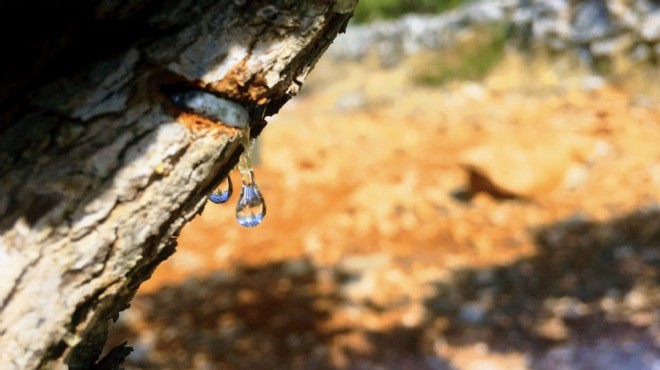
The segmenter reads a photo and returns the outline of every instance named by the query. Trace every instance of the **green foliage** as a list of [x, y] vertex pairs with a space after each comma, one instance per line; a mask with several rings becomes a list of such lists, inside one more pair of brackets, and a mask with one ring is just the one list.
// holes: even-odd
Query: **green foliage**
[[436, 13], [446, 11], [452, 9], [470, 1], [471, 0], [359, 0], [354, 15], [353, 20], [359, 23], [369, 22], [378, 19], [390, 19], [395, 18], [403, 14], [412, 12], [421, 13]]
[[504, 48], [507, 37], [507, 30], [505, 25], [498, 25], [478, 30], [473, 38], [458, 45], [453, 49], [445, 51], [439, 53], [419, 67], [413, 77], [415, 82], [425, 85], [441, 85], [450, 81], [473, 80], [481, 80], [504, 58]]

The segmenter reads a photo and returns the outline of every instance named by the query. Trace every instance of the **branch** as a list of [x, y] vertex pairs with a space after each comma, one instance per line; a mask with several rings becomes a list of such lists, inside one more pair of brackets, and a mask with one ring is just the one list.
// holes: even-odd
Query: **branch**
[[[302, 82], [337, 34], [343, 30], [355, 5], [352, 0], [262, 1], [181, 1], [173, 2], [100, 0], [93, 2], [76, 1], [66, 5], [51, 5], [47, 2], [8, 1], [0, 4], [3, 44], [17, 51], [9, 67], [0, 71], [0, 359], [4, 369], [93, 368], [104, 345], [108, 325], [128, 304], [141, 282], [148, 279], [155, 267], [175, 251], [176, 237], [184, 224], [201, 210], [212, 187], [234, 167], [242, 149], [239, 141], [242, 131], [233, 123], [182, 108], [174, 98], [181, 92], [196, 91], [232, 101], [244, 109], [251, 124], [251, 135], [257, 135], [265, 125], [261, 114], [272, 115], [298, 91]], [[11, 29], [28, 21], [34, 26], [20, 42], [12, 36]], [[41, 7], [43, 17], [31, 9]]]

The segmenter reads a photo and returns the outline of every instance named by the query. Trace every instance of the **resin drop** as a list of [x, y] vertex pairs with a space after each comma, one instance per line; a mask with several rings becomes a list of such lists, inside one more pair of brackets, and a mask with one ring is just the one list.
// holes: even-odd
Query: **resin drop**
[[236, 219], [241, 226], [248, 227], [253, 227], [259, 225], [266, 215], [266, 206], [262, 195], [257, 185], [253, 183], [254, 184], [244, 184], [242, 188], [236, 210]]
[[241, 226], [248, 227], [253, 227], [259, 225], [266, 215], [266, 204], [258, 186], [255, 181], [250, 155], [251, 149], [250, 141], [246, 133], [243, 144], [244, 151], [240, 158], [238, 167], [241, 174], [242, 183], [242, 187], [236, 210], [236, 219]]
[[219, 204], [225, 203], [231, 196], [233, 191], [233, 186], [231, 180], [228, 175], [216, 188], [209, 196], [209, 200], [214, 203]]

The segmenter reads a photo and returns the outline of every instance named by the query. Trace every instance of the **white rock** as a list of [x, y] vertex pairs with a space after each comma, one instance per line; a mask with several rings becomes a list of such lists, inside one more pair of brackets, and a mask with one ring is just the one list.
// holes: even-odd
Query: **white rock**
[[652, 14], [648, 15], [644, 20], [641, 26], [640, 35], [641, 33], [642, 38], [648, 41], [660, 41], [660, 9]]

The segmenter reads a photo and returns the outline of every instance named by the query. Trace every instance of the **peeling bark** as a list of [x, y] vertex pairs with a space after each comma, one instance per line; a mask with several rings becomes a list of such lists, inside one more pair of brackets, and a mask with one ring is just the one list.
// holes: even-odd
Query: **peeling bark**
[[[2, 369], [113, 369], [126, 351], [118, 350], [104, 361], [98, 361], [110, 322], [126, 307], [141, 282], [148, 279], [154, 268], [175, 251], [176, 238], [182, 226], [201, 210], [212, 187], [235, 165], [241, 150], [240, 130], [181, 109], [171, 102], [171, 93], [186, 88], [200, 89], [245, 106], [252, 121], [252, 135], [257, 135], [265, 125], [261, 114], [272, 115], [299, 90], [301, 84], [322, 53], [345, 26], [355, 5], [351, 0], [265, 1], [142, 1], [97, 0], [54, 5], [44, 1], [0, 3], [2, 45], [14, 52], [9, 67], [0, 71], [0, 362]], [[32, 26], [20, 40], [13, 39], [13, 29], [28, 24]], [[47, 12], [41, 16], [32, 11], [41, 6]]]

